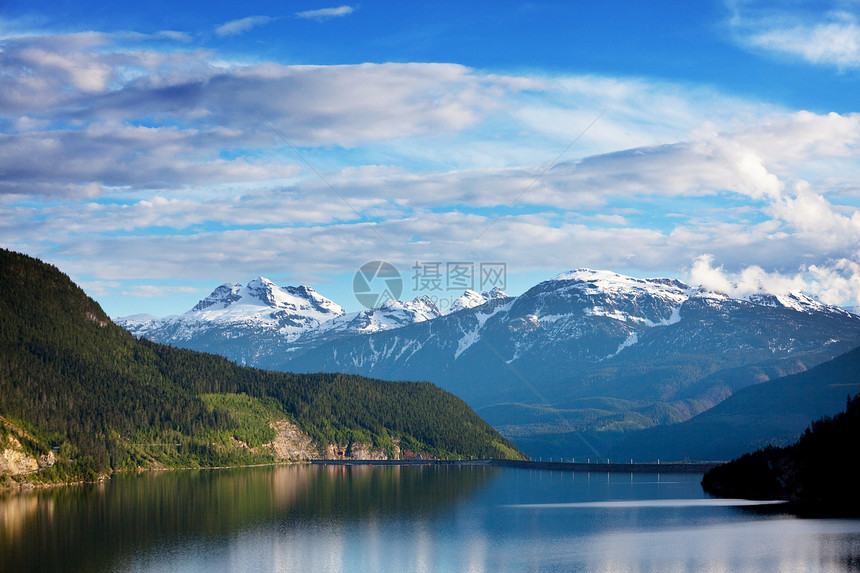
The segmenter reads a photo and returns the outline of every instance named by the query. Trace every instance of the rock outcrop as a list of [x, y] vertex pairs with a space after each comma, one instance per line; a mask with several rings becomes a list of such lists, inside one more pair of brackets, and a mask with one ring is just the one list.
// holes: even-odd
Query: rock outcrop
[[13, 435], [8, 435], [6, 440], [2, 445], [3, 449], [0, 453], [0, 474], [17, 475], [25, 474], [34, 472], [40, 469], [39, 461], [25, 452], [23, 447], [19, 440]]
[[328, 444], [322, 447], [296, 425], [288, 420], [284, 419], [273, 422], [271, 426], [278, 432], [276, 438], [264, 447], [272, 451], [277, 460], [284, 461], [302, 461], [316, 459], [339, 459], [372, 460], [400, 459], [400, 448], [395, 446], [394, 455], [390, 456], [383, 448], [374, 448], [371, 444], [353, 443], [344, 445], [338, 444]]
[[296, 461], [317, 459], [320, 454], [311, 437], [302, 431], [299, 427], [288, 420], [284, 419], [270, 423], [277, 433], [274, 440], [264, 446], [272, 451], [276, 459], [284, 461]]

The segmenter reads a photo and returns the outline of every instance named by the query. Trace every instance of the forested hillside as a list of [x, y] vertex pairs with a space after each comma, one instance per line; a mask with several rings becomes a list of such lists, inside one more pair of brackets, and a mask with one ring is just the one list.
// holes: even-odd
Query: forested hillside
[[519, 453], [462, 401], [428, 383], [395, 383], [337, 374], [292, 375], [240, 367], [222, 358], [140, 341], [111, 322], [96, 302], [55, 268], [21, 254], [0, 250], [0, 441], [1, 450], [13, 437], [28, 454], [43, 455], [53, 448], [59, 461], [39, 472], [39, 479], [62, 480], [92, 476], [112, 470], [160, 466], [211, 466], [272, 461], [275, 455], [263, 446], [276, 436], [275, 422], [286, 419], [312, 438], [320, 456], [330, 444], [336, 453], [346, 455], [355, 443], [378, 449], [393, 457], [400, 454], [439, 457], [520, 457]]
[[846, 411], [831, 418], [825, 417], [813, 423], [794, 445], [782, 448], [770, 447], [743, 456], [729, 463], [714, 468], [703, 477], [702, 485], [705, 491], [718, 496], [754, 499], [780, 499], [795, 502], [804, 511], [858, 515], [860, 511], [860, 491], [857, 487], [856, 460], [857, 444], [860, 437], [860, 394], [847, 401]]

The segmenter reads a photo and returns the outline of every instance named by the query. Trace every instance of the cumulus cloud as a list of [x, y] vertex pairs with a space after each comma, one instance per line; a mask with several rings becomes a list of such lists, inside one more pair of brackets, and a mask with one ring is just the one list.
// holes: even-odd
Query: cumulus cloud
[[788, 223], [797, 231], [804, 234], [824, 247], [829, 249], [845, 246], [860, 245], [860, 211], [854, 210], [849, 214], [839, 213], [823, 195], [816, 193], [804, 182], [799, 182], [793, 196], [782, 197], [771, 206], [769, 210], [776, 217]]
[[807, 270], [814, 282], [815, 288], [811, 291], [827, 304], [841, 304], [847, 301], [851, 301], [856, 305], [860, 305], [860, 264], [856, 260], [840, 259], [834, 262], [830, 262], [820, 265], [810, 265]]
[[[638, 79], [494, 75], [454, 64], [372, 64], [333, 66], [243, 65], [221, 61], [205, 51], [126, 49], [118, 38], [102, 34], [5, 38], [0, 49], [0, 119], [7, 128], [0, 138], [0, 244], [41, 255], [97, 285], [106, 281], [184, 277], [222, 281], [225, 267], [238, 277], [300, 268], [319, 277], [381, 258], [408, 266], [416, 260], [505, 260], [512, 270], [556, 272], [581, 266], [661, 274], [694, 261], [691, 274], [723, 289], [798, 288], [831, 300], [855, 295], [860, 233], [856, 181], [860, 171], [860, 119], [858, 115], [781, 110], [698, 89]], [[599, 120], [571, 147], [571, 140], [603, 110]], [[325, 176], [325, 183], [296, 154]]]
[[808, 285], [800, 273], [793, 275], [786, 275], [774, 272], [769, 273], [757, 265], [750, 265], [733, 274], [728, 273], [722, 266], [714, 267], [714, 257], [709, 254], [698, 256], [694, 261], [690, 273], [690, 280], [694, 284], [735, 297], [742, 297], [759, 293], [784, 294], [805, 290]]
[[219, 26], [215, 29], [215, 33], [219, 36], [230, 36], [242, 34], [254, 28], [268, 23], [272, 21], [271, 16], [251, 16], [227, 22]]
[[435, 137], [468, 129], [504, 105], [499, 99], [526, 86], [520, 79], [478, 74], [463, 66], [439, 64], [371, 64], [352, 66], [212, 66], [210, 55], [202, 52], [167, 53], [111, 49], [114, 39], [101, 34], [79, 34], [71, 37], [7, 38], [0, 53], [0, 71], [4, 78], [4, 90], [0, 91], [1, 118], [14, 124], [17, 131], [0, 138], [0, 171], [5, 173], [1, 193], [67, 194], [86, 185], [167, 187], [218, 182], [284, 178], [293, 174], [289, 168], [260, 158], [259, 149], [283, 146], [266, 126], [271, 123], [293, 145], [337, 145], [348, 147], [370, 142], [419, 137]]
[[782, 294], [802, 292], [813, 296], [826, 304], [838, 305], [847, 303], [860, 304], [860, 265], [857, 261], [843, 258], [829, 261], [821, 264], [802, 267], [795, 272], [786, 273], [775, 271], [768, 272], [756, 265], [751, 265], [733, 273], [727, 272], [722, 266], [714, 267], [714, 256], [707, 254], [696, 258], [689, 273], [691, 283], [735, 297], [743, 297], [757, 293]]

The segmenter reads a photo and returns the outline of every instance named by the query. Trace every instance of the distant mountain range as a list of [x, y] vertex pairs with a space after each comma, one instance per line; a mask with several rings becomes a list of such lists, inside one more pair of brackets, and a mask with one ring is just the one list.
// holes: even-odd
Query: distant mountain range
[[[466, 292], [444, 315], [424, 296], [409, 302], [388, 301], [381, 308], [345, 315], [340, 307], [306, 287], [279, 287], [260, 277], [245, 287], [225, 284], [184, 315], [162, 319], [130, 317], [116, 321], [136, 335], [172, 345], [221, 354], [238, 362], [274, 370], [301, 372], [347, 372], [391, 380], [429, 380], [456, 394], [531, 456], [600, 456], [632, 431], [681, 422], [707, 410], [745, 386], [804, 371], [860, 345], [860, 317], [798, 293], [776, 295], [762, 292], [739, 299], [665, 278], [638, 279], [606, 271], [578, 269], [541, 283], [515, 298], [500, 292]], [[286, 293], [301, 300], [286, 303]]]
[[[309, 286], [281, 287], [264, 277], [258, 277], [245, 285], [224, 283], [184, 314], [162, 318], [145, 315], [135, 315], [113, 319], [117, 323], [139, 337], [166, 344], [223, 355], [242, 364], [265, 366], [280, 360], [281, 353], [320, 344], [325, 341], [355, 335], [372, 334], [438, 318], [444, 315], [428, 296], [422, 296], [406, 302], [387, 300], [380, 307], [347, 314], [341, 306], [322, 296]], [[451, 304], [447, 314], [483, 305], [489, 301], [508, 297], [499, 288], [483, 293], [467, 290]]]

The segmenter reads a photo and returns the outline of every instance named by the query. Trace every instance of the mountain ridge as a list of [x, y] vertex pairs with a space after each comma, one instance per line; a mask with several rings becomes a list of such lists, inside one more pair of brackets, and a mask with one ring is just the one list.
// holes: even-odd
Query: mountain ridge
[[[340, 316], [289, 341], [263, 333], [249, 333], [247, 342], [237, 342], [241, 333], [231, 333], [230, 345], [213, 344], [201, 349], [223, 354], [237, 361], [275, 370], [302, 372], [346, 372], [390, 380], [429, 380], [458, 395], [533, 456], [559, 454], [551, 449], [568, 448], [566, 433], [577, 443], [576, 432], [595, 432], [607, 448], [625, 432], [685, 420], [712, 407], [741, 388], [775, 376], [805, 370], [860, 345], [860, 317], [798, 293], [775, 294], [756, 292], [737, 298], [668, 278], [640, 279], [606, 271], [575, 269], [538, 284], [516, 297], [496, 298], [474, 306], [420, 320], [404, 320], [395, 328], [319, 332], [346, 319]], [[363, 311], [366, 316], [385, 311]]]

